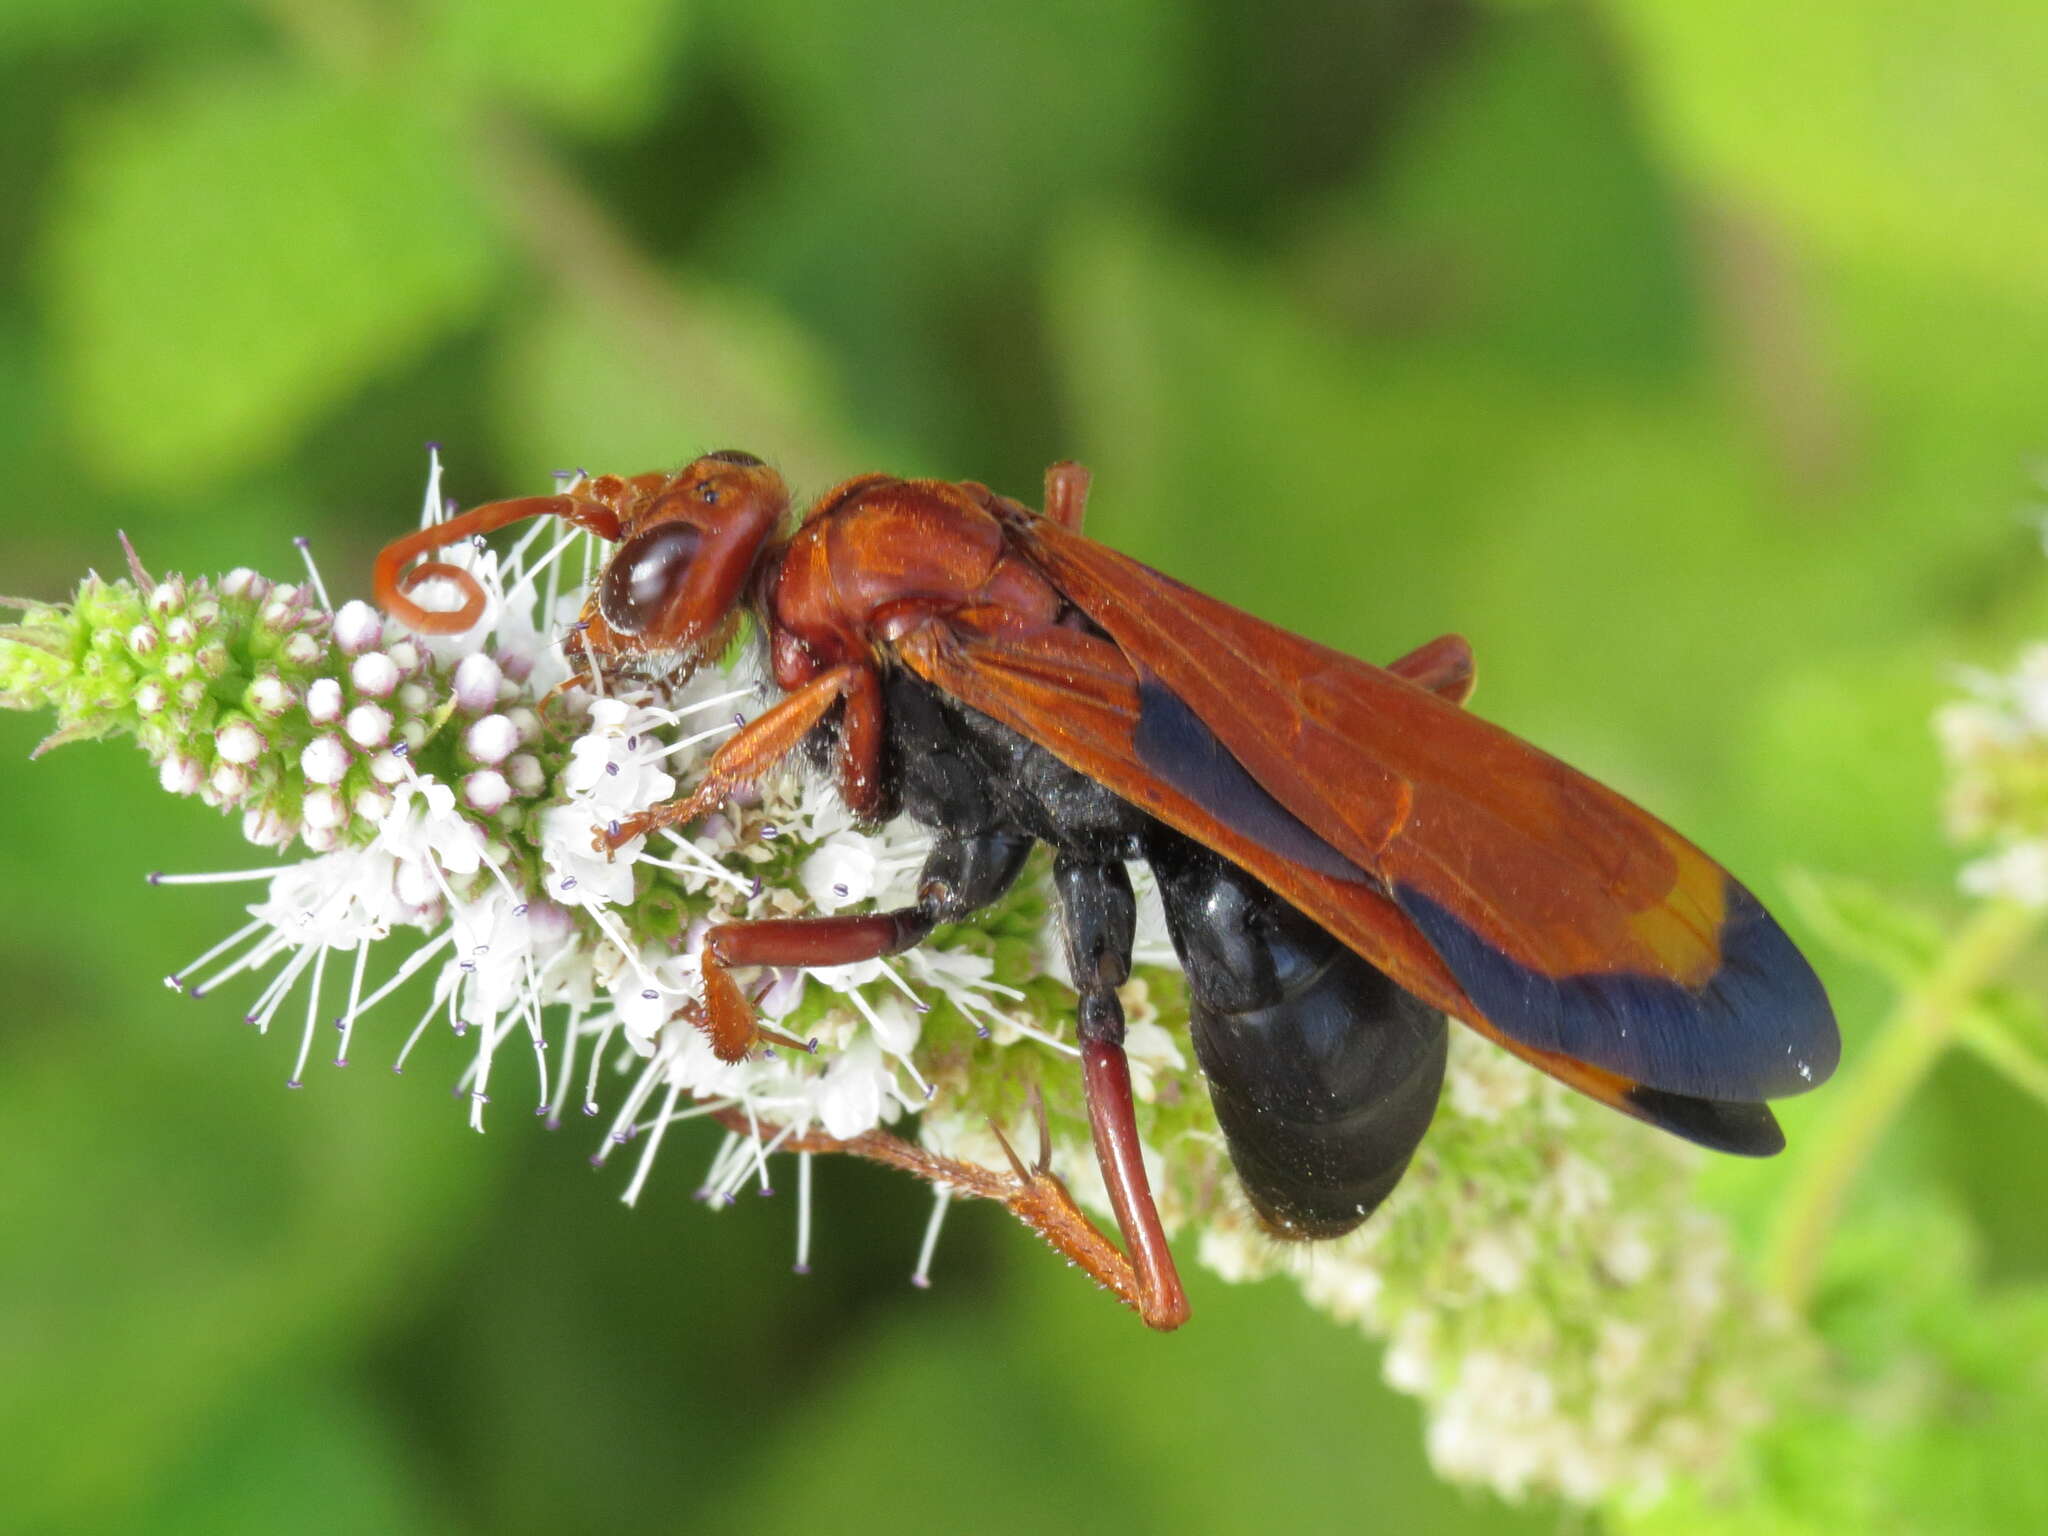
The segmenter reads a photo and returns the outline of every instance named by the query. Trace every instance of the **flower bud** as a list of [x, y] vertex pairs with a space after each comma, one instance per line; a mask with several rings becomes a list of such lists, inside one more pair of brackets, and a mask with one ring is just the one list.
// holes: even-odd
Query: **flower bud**
[[349, 738], [357, 745], [367, 750], [376, 750], [385, 747], [391, 739], [392, 719], [390, 712], [375, 703], [365, 703], [357, 706], [348, 713], [344, 728]]
[[268, 748], [267, 738], [248, 720], [231, 719], [215, 732], [215, 747], [223, 762], [236, 765], [254, 764]]
[[232, 803], [246, 796], [252, 786], [252, 780], [246, 766], [230, 761], [224, 761], [216, 765], [208, 780], [208, 786], [220, 801]]
[[356, 657], [350, 669], [351, 684], [358, 695], [367, 699], [380, 700], [389, 698], [398, 687], [400, 680], [400, 668], [384, 652], [372, 651]]
[[148, 655], [157, 650], [161, 643], [161, 635], [155, 626], [145, 623], [133, 626], [128, 633], [126, 641], [129, 651], [139, 657]]
[[226, 596], [260, 602], [267, 598], [272, 589], [272, 583], [258, 573], [246, 567], [237, 567], [221, 579], [221, 592]]
[[521, 753], [510, 758], [504, 765], [504, 774], [514, 791], [524, 797], [540, 793], [546, 786], [546, 774], [538, 758], [531, 754]]
[[496, 706], [503, 680], [499, 666], [490, 656], [477, 652], [463, 657], [456, 667], [453, 676], [453, 693], [458, 707], [468, 713], [481, 715]]
[[371, 651], [382, 641], [383, 620], [376, 610], [362, 600], [351, 600], [343, 605], [334, 616], [333, 639], [346, 656], [359, 656]]
[[331, 724], [341, 719], [344, 712], [344, 697], [339, 682], [330, 678], [320, 678], [309, 684], [306, 693], [305, 706], [309, 719], [316, 724]]
[[346, 799], [337, 789], [330, 787], [319, 787], [308, 791], [302, 802], [302, 818], [308, 828], [320, 830], [336, 829], [345, 825], [349, 818], [349, 809]]
[[306, 669], [318, 665], [325, 657], [326, 649], [322, 642], [313, 634], [301, 632], [292, 635], [283, 648], [283, 656], [287, 663], [296, 668]]
[[301, 755], [300, 767], [308, 783], [321, 786], [338, 785], [343, 781], [352, 762], [352, 754], [338, 736], [328, 733], [317, 737], [307, 745]]
[[267, 719], [279, 719], [297, 706], [298, 699], [295, 691], [274, 673], [267, 673], [257, 678], [248, 691], [245, 701], [252, 712]]
[[246, 840], [259, 846], [283, 847], [298, 835], [298, 826], [288, 819], [275, 807], [266, 805], [253, 808], [245, 812], [242, 822], [242, 834]]
[[504, 714], [490, 714], [476, 721], [464, 732], [463, 748], [476, 762], [494, 767], [504, 762], [522, 743], [517, 726]]
[[504, 776], [494, 769], [483, 769], [466, 776], [463, 781], [463, 796], [465, 804], [474, 810], [486, 815], [493, 815], [502, 810], [511, 798], [511, 788]]
[[204, 781], [204, 772], [199, 762], [187, 754], [175, 753], [163, 760], [159, 767], [160, 786], [168, 793], [179, 795], [191, 795], [198, 792]]

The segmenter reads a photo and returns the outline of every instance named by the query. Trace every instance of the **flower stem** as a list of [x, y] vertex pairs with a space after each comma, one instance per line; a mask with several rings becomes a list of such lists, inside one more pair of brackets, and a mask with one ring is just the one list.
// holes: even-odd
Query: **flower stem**
[[1977, 993], [1996, 978], [2039, 929], [2048, 913], [2012, 902], [1996, 902], [1983, 907], [1955, 937], [1924, 980], [1905, 995], [1852, 1078], [1837, 1093], [1832, 1116], [1778, 1207], [1767, 1270], [1773, 1290], [1795, 1309], [1803, 1310], [1815, 1289], [1823, 1256], [1847, 1195], [1873, 1151], [1923, 1080], [1957, 1037]]

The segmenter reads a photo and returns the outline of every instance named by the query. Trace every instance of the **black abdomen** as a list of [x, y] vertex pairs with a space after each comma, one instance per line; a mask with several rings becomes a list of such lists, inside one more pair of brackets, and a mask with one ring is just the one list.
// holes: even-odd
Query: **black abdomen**
[[1244, 872], [1182, 836], [1161, 829], [1147, 850], [1163, 894], [1168, 926], [1187, 977], [1193, 1042], [1239, 1177], [1262, 1220], [1278, 1236], [1299, 1239], [1335, 1237], [1359, 1225], [1394, 1188], [1433, 1116], [1445, 1068], [1446, 1016], [1422, 1003]]

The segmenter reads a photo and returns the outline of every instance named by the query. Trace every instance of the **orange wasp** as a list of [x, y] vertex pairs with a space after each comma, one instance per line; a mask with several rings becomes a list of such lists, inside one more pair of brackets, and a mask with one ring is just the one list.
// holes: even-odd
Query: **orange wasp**
[[[1117, 989], [1128, 977], [1136, 912], [1127, 861], [1151, 865], [1188, 983], [1191, 1037], [1239, 1177], [1265, 1226], [1280, 1238], [1332, 1237], [1359, 1225], [1397, 1183], [1435, 1110], [1451, 1016], [1599, 1102], [1711, 1149], [1769, 1156], [1784, 1142], [1765, 1100], [1809, 1090], [1832, 1073], [1840, 1048], [1831, 1008], [1814, 971], [1750, 892], [1680, 835], [1614, 792], [1461, 707], [1474, 682], [1469, 647], [1446, 635], [1382, 670], [1264, 623], [1081, 535], [1088, 472], [1068, 462], [1049, 469], [1042, 514], [979, 485], [863, 476], [830, 490], [794, 530], [783, 479], [750, 453], [704, 455], [677, 473], [589, 479], [558, 495], [494, 502], [392, 543], [375, 568], [378, 600], [416, 630], [459, 633], [482, 616], [484, 594], [459, 567], [412, 558], [524, 518], [554, 515], [615, 544], [578, 626], [593, 668], [677, 682], [729, 643], [744, 612], [756, 619], [782, 698], [726, 742], [690, 795], [593, 832], [601, 850], [705, 815], [802, 746], [822, 753], [849, 808], [871, 822], [907, 813], [935, 836], [912, 906], [868, 915], [725, 922], [704, 939], [702, 1026], [726, 1059], [739, 1059], [759, 1036], [734, 968], [845, 964], [899, 952], [1003, 895], [1037, 843], [1049, 845], [1074, 984], [1088, 1117], [1128, 1260], [1083, 1219], [1042, 1162], [1009, 1186], [907, 1147], [846, 1145], [998, 1196], [1162, 1329], [1189, 1314], [1141, 1160]], [[430, 576], [456, 581], [464, 599], [454, 611], [427, 610], [407, 594]]]

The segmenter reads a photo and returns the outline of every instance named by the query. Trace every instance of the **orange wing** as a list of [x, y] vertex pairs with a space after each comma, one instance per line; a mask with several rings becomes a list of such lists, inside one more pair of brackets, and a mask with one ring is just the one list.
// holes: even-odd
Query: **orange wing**
[[936, 628], [906, 640], [902, 655], [912, 669], [1249, 870], [1403, 985], [1593, 1096], [1700, 1140], [1765, 1141], [1752, 1101], [1803, 1091], [1827, 1077], [1839, 1052], [1833, 1017], [1812, 969], [1749, 893], [1685, 839], [1621, 797], [1508, 733], [1391, 674], [1266, 624], [1049, 521], [1012, 519], [1012, 540], [1110, 639], [1061, 630], [1021, 639]]

